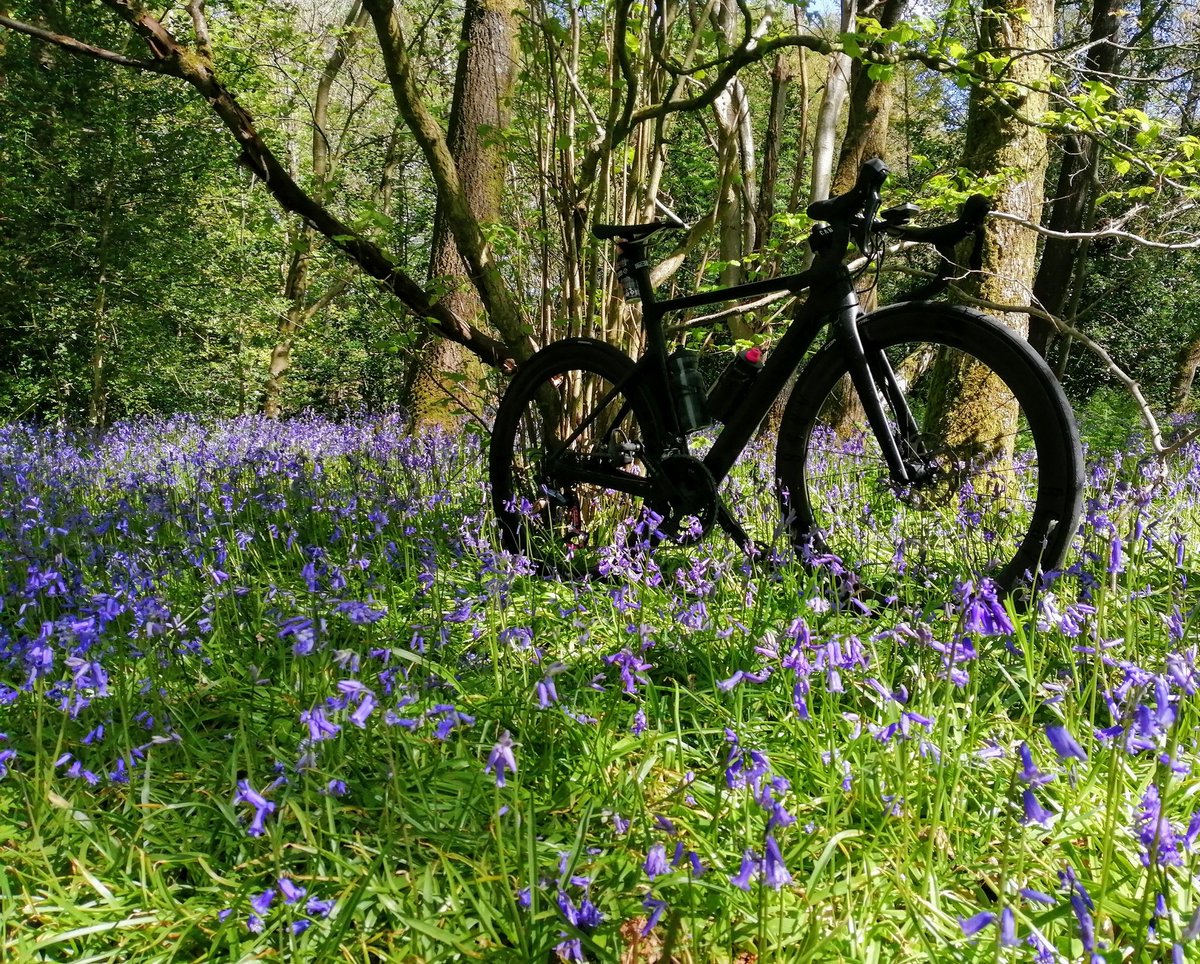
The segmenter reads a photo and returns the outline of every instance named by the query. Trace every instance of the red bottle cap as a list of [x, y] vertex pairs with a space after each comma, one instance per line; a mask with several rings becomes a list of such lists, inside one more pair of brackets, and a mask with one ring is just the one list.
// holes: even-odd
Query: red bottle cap
[[743, 357], [749, 362], [753, 364], [758, 364], [761, 360], [763, 354], [760, 348], [753, 347], [746, 350]]

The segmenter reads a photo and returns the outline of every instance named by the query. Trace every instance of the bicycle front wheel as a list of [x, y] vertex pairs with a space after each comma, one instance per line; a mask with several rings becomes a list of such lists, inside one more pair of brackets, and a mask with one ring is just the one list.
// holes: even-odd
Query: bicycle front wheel
[[606, 554], [632, 546], [652, 536], [641, 504], [654, 496], [653, 457], [657, 452], [660, 435], [654, 411], [633, 377], [634, 362], [612, 346], [592, 339], [572, 338], [548, 345], [520, 367], [503, 397], [494, 422], [489, 459], [493, 506], [506, 550], [527, 555], [545, 571], [578, 577], [597, 571]]
[[836, 342], [822, 349], [801, 374], [781, 422], [776, 458], [780, 496], [798, 548], [874, 586], [905, 576], [925, 581], [989, 577], [1004, 591], [1060, 564], [1075, 531], [1081, 507], [1083, 476], [1081, 446], [1069, 403], [1049, 368], [1031, 346], [997, 321], [965, 308], [941, 304], [905, 304], [883, 309], [861, 319], [860, 332], [895, 440], [914, 470], [911, 482], [900, 486], [892, 478], [849, 379], [847, 362]]

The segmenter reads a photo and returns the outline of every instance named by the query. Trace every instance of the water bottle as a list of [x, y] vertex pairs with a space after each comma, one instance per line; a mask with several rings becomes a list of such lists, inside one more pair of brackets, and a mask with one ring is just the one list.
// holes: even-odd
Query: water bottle
[[763, 365], [763, 351], [756, 347], [752, 347], [737, 354], [723, 370], [709, 391], [706, 399], [709, 416], [715, 421], [726, 422], [757, 377]]
[[674, 389], [675, 405], [681, 428], [686, 434], [710, 424], [711, 420], [707, 413], [705, 384], [699, 366], [699, 358], [698, 353], [679, 348], [668, 357], [668, 369]]

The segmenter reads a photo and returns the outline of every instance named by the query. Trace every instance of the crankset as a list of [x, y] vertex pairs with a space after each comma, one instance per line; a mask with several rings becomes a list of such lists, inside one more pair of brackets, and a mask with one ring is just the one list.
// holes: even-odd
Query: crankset
[[[657, 467], [655, 478], [659, 492], [645, 504], [663, 519], [660, 527], [664, 533], [681, 541], [689, 541], [698, 538], [708, 531], [716, 518], [718, 507], [717, 486], [712, 474], [702, 461], [690, 455], [675, 454], [663, 458]], [[694, 518], [697, 524], [684, 528], [681, 524], [688, 517]]]

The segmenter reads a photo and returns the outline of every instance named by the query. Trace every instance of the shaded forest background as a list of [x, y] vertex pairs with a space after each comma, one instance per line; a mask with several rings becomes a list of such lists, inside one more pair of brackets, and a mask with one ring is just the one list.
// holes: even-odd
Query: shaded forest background
[[[591, 223], [650, 220], [662, 200], [695, 227], [659, 245], [657, 279], [685, 290], [802, 268], [809, 201], [846, 188], [864, 157], [883, 155], [893, 171], [885, 203], [913, 200], [941, 221], [973, 190], [994, 196], [983, 274], [958, 292], [1026, 331], [1062, 374], [1078, 407], [1096, 418], [1132, 419], [1117, 376], [1053, 322], [1056, 318], [1103, 345], [1160, 410], [1189, 410], [1200, 349], [1199, 211], [1200, 29], [1195, 6], [1187, 3], [886, 1], [830, 7], [708, 0], [693, 2], [450, 0], [446, 2], [187, 2], [149, 10], [127, 0], [0, 2], [0, 417], [101, 425], [151, 412], [265, 413], [410, 409], [428, 421], [460, 407], [483, 412], [512, 365], [555, 337], [587, 333], [637, 351], [637, 312], [619, 300], [608, 248], [589, 237]], [[678, 334], [698, 347], [769, 341], [788, 321], [786, 302], [684, 323]], [[929, 260], [905, 255], [878, 281], [883, 301], [909, 285]]]

